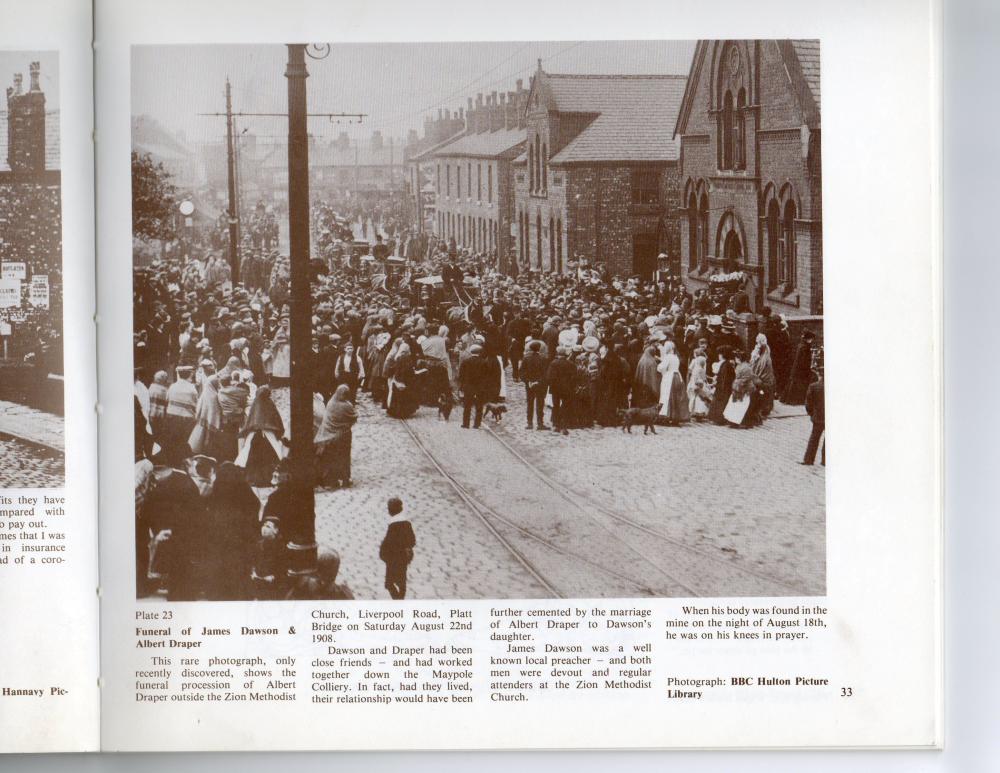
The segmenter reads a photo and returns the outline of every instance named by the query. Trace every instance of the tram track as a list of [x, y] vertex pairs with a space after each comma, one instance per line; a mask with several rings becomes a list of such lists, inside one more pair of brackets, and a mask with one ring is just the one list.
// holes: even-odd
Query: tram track
[[[740, 595], [809, 595], [807, 591], [766, 573], [736, 564], [729, 560], [714, 555], [703, 549], [686, 543], [574, 493], [565, 486], [539, 470], [514, 447], [490, 427], [483, 428], [495, 439], [537, 479], [550, 488], [564, 500], [593, 518], [595, 512], [616, 523], [638, 532], [647, 540], [651, 538], [661, 541], [673, 551], [675, 564], [692, 563], [684, 560], [677, 561], [677, 550], [695, 558], [695, 562], [704, 560], [726, 573], [739, 576], [760, 592]], [[735, 595], [731, 593], [720, 593], [717, 588], [692, 588], [700, 582], [686, 578], [675, 582], [688, 588], [693, 596], [710, 596]], [[617, 533], [605, 524], [599, 524], [616, 539], [635, 549]], [[657, 563], [643, 555], [646, 561], [665, 573]], [[713, 585], [717, 585], [717, 578], [713, 578]]]
[[[622, 597], [663, 596], [646, 581], [613, 568], [553, 541], [501, 514], [477, 497], [447, 469], [406, 420], [400, 420], [416, 446], [457, 494], [466, 506], [500, 543], [536, 581], [554, 597], [565, 598], [581, 598], [599, 595], [579, 592], [578, 585], [563, 579], [556, 580], [552, 575], [563, 573], [557, 566], [543, 568], [538, 564], [550, 561], [553, 553], [564, 559], [570, 559], [604, 576], [602, 584], [611, 582], [623, 590]], [[524, 546], [517, 546], [511, 538], [501, 533], [506, 529], [542, 549], [534, 558], [529, 557]], [[683, 586], [673, 577], [667, 574], [667, 578], [676, 590], [691, 590]], [[640, 552], [626, 545], [630, 549], [642, 557]], [[594, 582], [602, 578], [593, 577]]]

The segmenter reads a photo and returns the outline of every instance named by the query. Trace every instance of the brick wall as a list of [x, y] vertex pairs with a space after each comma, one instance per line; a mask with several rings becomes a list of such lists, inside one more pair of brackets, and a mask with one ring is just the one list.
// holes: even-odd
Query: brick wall
[[30, 270], [45, 273], [61, 270], [62, 258], [61, 225], [61, 196], [58, 172], [48, 172], [41, 175], [24, 176], [16, 173], [0, 173], [0, 259], [4, 262], [27, 262]]
[[[679, 249], [685, 280], [692, 289], [707, 287], [707, 273], [722, 266], [723, 244], [720, 235], [728, 229], [727, 222], [736, 222], [742, 242], [743, 260], [740, 266], [752, 277], [748, 291], [756, 305], [769, 305], [779, 313], [805, 315], [822, 313], [822, 251], [821, 170], [818, 128], [809, 130], [788, 76], [778, 45], [775, 41], [744, 41], [739, 44], [743, 54], [742, 67], [754, 70], [742, 75], [750, 86], [750, 107], [744, 113], [746, 157], [745, 171], [720, 170], [718, 160], [719, 141], [716, 114], [709, 109], [717, 102], [712, 64], [723, 43], [711, 43], [702, 48], [704, 55], [696, 60], [692, 91], [689, 95], [690, 113], [682, 132], [681, 185], [700, 185], [708, 191], [710, 211], [708, 221], [708, 271], [688, 271], [691, 247], [686, 200], [680, 197]], [[796, 209], [796, 287], [777, 285], [767, 266], [768, 235], [763, 217], [773, 192], [784, 208], [785, 201], [794, 200]]]

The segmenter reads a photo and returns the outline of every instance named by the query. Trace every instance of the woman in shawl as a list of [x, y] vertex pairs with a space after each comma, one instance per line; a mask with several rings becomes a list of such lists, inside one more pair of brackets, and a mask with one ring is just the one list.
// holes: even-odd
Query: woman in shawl
[[622, 406], [621, 394], [625, 367], [622, 359], [617, 352], [610, 352], [607, 345], [601, 345], [599, 352], [599, 358], [595, 402], [595, 419], [601, 426], [608, 427], [616, 426], [618, 422], [617, 412]]
[[418, 397], [416, 387], [415, 361], [409, 344], [401, 341], [392, 364], [392, 369], [389, 381], [389, 395], [387, 401], [388, 414], [393, 417], [403, 419], [408, 418], [414, 414], [418, 406]]
[[243, 372], [239, 370], [229, 371], [225, 369], [218, 375], [218, 400], [222, 415], [220, 446], [218, 450], [217, 460], [231, 462], [237, 458], [240, 430], [245, 417], [246, 408], [250, 398], [250, 388], [243, 380]]
[[727, 422], [724, 413], [731, 394], [733, 381], [735, 374], [735, 367], [733, 361], [733, 351], [728, 345], [722, 345], [718, 352], [719, 360], [716, 364], [718, 367], [716, 371], [714, 393], [708, 417], [715, 424], [725, 426]]
[[711, 394], [707, 384], [707, 360], [702, 350], [698, 349], [689, 366], [689, 374], [687, 387], [689, 411], [693, 419], [700, 421], [707, 417], [711, 400]]
[[149, 423], [153, 437], [159, 440], [162, 436], [164, 428], [168, 401], [167, 392], [169, 385], [169, 377], [166, 371], [160, 370], [155, 374], [154, 379], [148, 390], [149, 398]]
[[332, 398], [327, 404], [322, 424], [315, 438], [315, 444], [317, 460], [317, 476], [320, 486], [330, 488], [349, 487], [351, 483], [351, 460], [352, 428], [357, 420], [357, 413], [354, 406], [347, 398], [350, 389], [344, 384], [338, 386]]
[[633, 386], [632, 407], [640, 408], [655, 405], [659, 400], [661, 377], [657, 368], [656, 351], [655, 346], [647, 346], [637, 364]]
[[360, 382], [364, 379], [365, 373], [363, 364], [355, 351], [353, 343], [349, 341], [344, 346], [343, 352], [338, 355], [334, 368], [334, 381], [336, 385], [345, 384], [349, 387], [349, 399], [352, 403], [356, 401], [356, 393]]
[[772, 362], [771, 352], [765, 334], [758, 334], [756, 338], [756, 345], [751, 357], [750, 365], [754, 375], [757, 379], [763, 393], [760, 399], [759, 417], [764, 418], [769, 415], [773, 407], [776, 382], [775, 373]]
[[389, 333], [382, 333], [377, 336], [376, 344], [378, 350], [373, 367], [378, 370], [374, 380], [372, 394], [373, 398], [381, 407], [386, 408], [389, 394], [389, 382], [394, 366], [394, 361], [402, 341], [398, 338], [389, 343], [391, 337]]
[[248, 416], [241, 429], [242, 446], [235, 463], [244, 469], [247, 482], [252, 486], [261, 487], [271, 487], [274, 470], [278, 463], [285, 455], [285, 449], [282, 443], [284, 428], [282, 419], [270, 395], [270, 389], [267, 385], [259, 387]]
[[271, 377], [275, 386], [287, 385], [290, 377], [290, 364], [291, 358], [290, 354], [289, 331], [288, 327], [289, 322], [287, 317], [282, 317], [277, 331], [271, 345]]
[[673, 341], [668, 340], [663, 345], [661, 351], [661, 360], [657, 370], [661, 373], [660, 397], [659, 401], [662, 405], [660, 411], [660, 417], [669, 425], [675, 426], [688, 421], [690, 417], [685, 387], [680, 374], [680, 361]]
[[242, 600], [250, 597], [250, 579], [259, 527], [260, 502], [244, 478], [242, 470], [230, 462], [225, 462], [219, 466], [211, 491], [205, 499], [205, 520], [201, 532], [204, 548], [202, 571], [200, 577], [206, 600]]
[[219, 400], [219, 377], [215, 374], [206, 374], [202, 386], [202, 391], [196, 408], [195, 425], [188, 439], [188, 444], [193, 454], [199, 454], [217, 458], [222, 445], [222, 411]]
[[735, 368], [730, 398], [724, 412], [725, 418], [730, 425], [745, 428], [757, 426], [761, 423], [759, 416], [761, 390], [759, 383], [754, 375], [750, 364], [746, 362], [739, 362]]

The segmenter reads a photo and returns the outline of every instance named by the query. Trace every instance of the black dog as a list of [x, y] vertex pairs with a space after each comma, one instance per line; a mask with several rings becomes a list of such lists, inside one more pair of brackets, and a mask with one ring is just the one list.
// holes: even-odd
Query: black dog
[[503, 416], [508, 410], [507, 406], [503, 403], [487, 403], [483, 405], [485, 414], [492, 417], [495, 423], [499, 423]]
[[657, 404], [642, 408], [631, 408], [618, 411], [622, 418], [622, 426], [623, 432], [631, 433], [632, 426], [642, 424], [644, 427], [644, 435], [651, 431], [653, 435], [656, 434], [654, 426], [663, 404]]
[[438, 414], [439, 418], [443, 418], [446, 422], [449, 421], [451, 412], [452, 412], [454, 401], [451, 396], [443, 392], [438, 396]]

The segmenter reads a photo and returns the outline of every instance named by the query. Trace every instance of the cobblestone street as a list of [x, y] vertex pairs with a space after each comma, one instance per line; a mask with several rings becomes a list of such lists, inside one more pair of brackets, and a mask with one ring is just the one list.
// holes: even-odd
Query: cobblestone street
[[[463, 430], [455, 413], [447, 424], [427, 407], [405, 423], [389, 418], [362, 395], [354, 438], [352, 489], [317, 494], [317, 541], [341, 552], [342, 576], [359, 598], [387, 598], [377, 551], [387, 522], [385, 500], [395, 494], [402, 498], [419, 540], [410, 569], [409, 598], [452, 598], [816, 595], [825, 591], [825, 468], [798, 466], [809, 431], [809, 419], [787, 407], [760, 428], [747, 431], [695, 424], [679, 428], [659, 427], [655, 437], [609, 429], [573, 430], [568, 437], [525, 429], [523, 386], [510, 382], [507, 414], [498, 426], [488, 419], [480, 430]], [[286, 391], [277, 394], [283, 414], [287, 412]]]
[[10, 437], [0, 436], [0, 487], [5, 489], [34, 488], [55, 488], [62, 487], [64, 483], [64, 458], [62, 454]]

